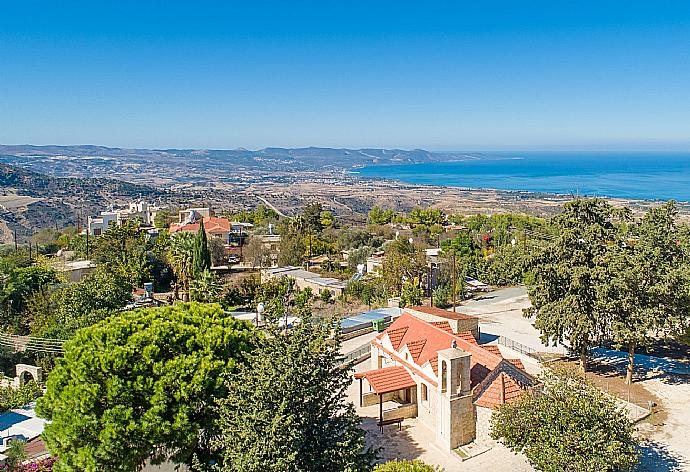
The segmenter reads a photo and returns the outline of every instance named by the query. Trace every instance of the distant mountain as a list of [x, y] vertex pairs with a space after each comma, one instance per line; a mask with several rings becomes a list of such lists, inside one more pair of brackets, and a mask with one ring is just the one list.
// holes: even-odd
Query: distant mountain
[[50, 172], [50, 166], [58, 174], [69, 173], [76, 161], [88, 161], [90, 166], [154, 165], [158, 163], [180, 164], [192, 167], [200, 165], [212, 168], [221, 165], [234, 165], [244, 168], [252, 168], [268, 171], [331, 169], [347, 169], [370, 165], [403, 164], [464, 160], [472, 156], [462, 153], [437, 153], [424, 150], [320, 148], [316, 147], [298, 148], [284, 148], [270, 147], [253, 151], [240, 148], [230, 150], [196, 149], [128, 149], [86, 145], [62, 146], [0, 145], [0, 161], [25, 167], [41, 163], [45, 164], [41, 170]]
[[91, 199], [100, 195], [115, 195], [125, 197], [152, 196], [159, 196], [166, 193], [150, 186], [135, 184], [118, 180], [103, 178], [56, 178], [14, 166], [0, 163], [0, 187], [7, 189], [14, 188], [24, 195], [39, 197], [57, 197], [77, 195], [88, 195]]
[[0, 244], [12, 242], [15, 230], [20, 243], [26, 242], [31, 235], [39, 229], [47, 227], [63, 228], [69, 225], [85, 224], [87, 215], [94, 215], [111, 205], [122, 204], [128, 201], [143, 198], [153, 201], [163, 201], [171, 196], [168, 191], [123, 181], [105, 178], [73, 178], [53, 177], [17, 167], [0, 163]]

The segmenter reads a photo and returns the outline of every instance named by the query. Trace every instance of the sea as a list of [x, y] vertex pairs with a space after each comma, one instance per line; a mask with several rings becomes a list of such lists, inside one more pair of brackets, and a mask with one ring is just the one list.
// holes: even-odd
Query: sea
[[549, 152], [545, 151], [515, 152], [500, 152], [472, 154], [462, 161], [419, 164], [372, 166], [356, 169], [363, 176], [393, 180], [405, 183], [460, 187], [526, 191], [587, 196], [603, 196], [630, 199], [690, 201], [690, 152], [595, 152], [569, 151]]

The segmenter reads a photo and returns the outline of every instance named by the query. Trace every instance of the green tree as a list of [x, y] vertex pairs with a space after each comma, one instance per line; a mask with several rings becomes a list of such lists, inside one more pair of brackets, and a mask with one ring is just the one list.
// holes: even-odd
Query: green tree
[[389, 290], [396, 294], [400, 294], [405, 280], [410, 280], [421, 277], [426, 271], [426, 255], [422, 249], [406, 239], [401, 238], [390, 243], [386, 249], [386, 253], [382, 268], [382, 274], [384, 283]]
[[409, 280], [405, 280], [402, 287], [401, 294], [400, 305], [404, 307], [407, 306], [420, 306], [422, 303], [422, 292], [419, 279], [415, 277], [415, 278]]
[[546, 370], [542, 377], [543, 393], [527, 393], [518, 401], [502, 405], [491, 417], [491, 436], [502, 441], [508, 448], [517, 453], [523, 453], [536, 469], [547, 472], [600, 472], [626, 470], [635, 465], [638, 459], [637, 444], [634, 434], [634, 427], [622, 408], [610, 397], [591, 384], [576, 370], [565, 368], [558, 368], [551, 370]]
[[412, 227], [415, 235], [426, 233], [434, 237], [441, 233], [443, 230], [442, 225], [444, 221], [444, 214], [441, 210], [432, 208], [414, 208], [407, 217], [409, 223]]
[[419, 460], [394, 460], [375, 466], [372, 472], [441, 472], [444, 470], [439, 467], [429, 465]]
[[145, 282], [151, 281], [151, 273], [147, 264], [148, 243], [147, 236], [144, 232], [140, 231], [138, 223], [134, 221], [128, 221], [120, 225], [113, 226], [104, 233], [93, 240], [92, 258], [112, 272], [117, 272], [129, 279], [132, 285], [140, 286]]
[[156, 214], [154, 218], [154, 224], [156, 228], [168, 228], [175, 220], [175, 214], [169, 210], [162, 209], [164, 210], [159, 210]]
[[395, 212], [389, 209], [383, 209], [375, 205], [368, 213], [368, 222], [372, 224], [381, 225], [390, 223], [395, 215]]
[[4, 452], [7, 458], [5, 462], [10, 469], [11, 470], [15, 470], [15, 468], [21, 465], [28, 457], [25, 448], [26, 442], [20, 439], [11, 440], [7, 448]]
[[195, 242], [195, 238], [193, 234], [186, 232], [179, 232], [173, 234], [170, 241], [170, 245], [167, 258], [177, 278], [176, 293], [176, 298], [180, 298], [177, 292], [179, 288], [188, 293], [193, 270], [193, 262]]
[[54, 269], [40, 265], [21, 267], [16, 267], [9, 264], [0, 262], [0, 327], [18, 334], [28, 334], [32, 317], [27, 314], [28, 303], [36, 293], [46, 291], [52, 285], [58, 282], [58, 278]]
[[78, 283], [67, 285], [58, 289], [51, 295], [50, 306], [47, 312], [33, 314], [32, 332], [45, 337], [65, 339], [72, 337], [78, 329], [89, 326], [108, 317], [122, 308], [132, 300], [132, 286], [129, 279], [119, 273], [110, 273], [104, 266], [85, 277]]
[[192, 280], [190, 288], [191, 301], [207, 303], [212, 303], [220, 301], [220, 293], [222, 288], [217, 276], [208, 269], [206, 269]]
[[558, 231], [558, 237], [536, 254], [531, 262], [531, 270], [534, 275], [533, 283], [527, 289], [532, 306], [524, 311], [526, 316], [535, 315], [535, 326], [541, 333], [543, 342], [562, 343], [566, 340], [571, 351], [579, 353], [582, 370], [586, 370], [587, 354], [591, 344], [605, 338], [606, 315], [599, 302], [597, 287], [605, 277], [607, 262], [606, 258], [609, 243], [617, 238], [613, 222], [616, 211], [606, 202], [599, 199], [577, 200], [565, 204], [562, 212], [551, 221]]
[[329, 289], [325, 289], [321, 292], [320, 297], [321, 301], [325, 303], [331, 303], [333, 300], [331, 291]]
[[4, 412], [8, 410], [25, 406], [41, 396], [43, 391], [32, 379], [17, 389], [13, 386], [0, 386], [0, 412]]
[[336, 221], [335, 217], [331, 211], [322, 211], [320, 215], [320, 222], [322, 227], [324, 228], [331, 227], [335, 226], [336, 222]]
[[305, 205], [301, 216], [303, 221], [304, 228], [309, 232], [316, 234], [320, 233], [324, 227], [322, 220], [323, 206], [319, 203], [315, 202]]
[[278, 264], [282, 266], [286, 266], [290, 265], [295, 266], [300, 266], [304, 263], [307, 247], [301, 234], [293, 231], [281, 236], [280, 249], [278, 259]]
[[87, 472], [138, 470], [150, 456], [155, 464], [165, 460], [191, 465], [194, 454], [206, 462], [213, 458], [208, 439], [215, 434], [214, 426], [217, 418], [216, 400], [229, 394], [223, 375], [232, 371], [256, 342], [256, 334], [250, 324], [225, 316], [219, 306], [193, 303], [131, 311], [78, 331], [74, 339], [64, 344], [65, 354], [48, 378], [46, 395], [39, 400], [36, 412], [52, 421], [45, 429], [43, 437], [52, 454], [59, 458], [54, 470]]
[[199, 223], [199, 227], [194, 241], [193, 264], [192, 274], [195, 278], [200, 276], [205, 270], [210, 270], [211, 266], [211, 257], [208, 246], [207, 235], [203, 223], [203, 219]]
[[690, 274], [688, 241], [676, 223], [677, 210], [673, 201], [662, 206], [650, 209], [640, 221], [636, 221], [626, 227], [628, 232], [624, 237], [627, 241], [610, 246], [606, 282], [598, 284], [600, 304], [608, 316], [612, 339], [617, 344], [628, 349], [628, 361], [626, 383], [632, 383], [634, 366], [634, 355], [637, 347], [647, 345], [656, 339], [655, 333], [679, 333], [690, 310]]
[[332, 339], [332, 327], [305, 317], [297, 326], [285, 333], [273, 330], [249, 356], [248, 362], [231, 375], [227, 385], [228, 396], [220, 401], [221, 418], [220, 422], [221, 434], [215, 444], [222, 452], [222, 470], [252, 472], [296, 472], [300, 471], [323, 472], [370, 471], [374, 453], [365, 448], [365, 433], [352, 405], [345, 402], [346, 391], [350, 382], [348, 369], [341, 369], [342, 357], [339, 353], [339, 335]]

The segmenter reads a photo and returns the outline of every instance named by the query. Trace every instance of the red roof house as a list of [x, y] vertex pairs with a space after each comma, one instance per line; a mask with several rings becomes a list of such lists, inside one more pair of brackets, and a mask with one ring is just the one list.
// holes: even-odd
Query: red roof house
[[[383, 411], [383, 403], [392, 398], [404, 399], [405, 403], [400, 408], [404, 417], [415, 416], [423, 423], [435, 430], [440, 441], [451, 449], [475, 439], [477, 408], [495, 409], [502, 404], [516, 400], [528, 389], [536, 384], [535, 379], [525, 371], [522, 361], [514, 359], [504, 359], [497, 346], [480, 346], [471, 331], [455, 331], [454, 321], [477, 323], [475, 317], [433, 308], [416, 307], [408, 309], [384, 331], [371, 341], [372, 346], [371, 359], [372, 370], [356, 373], [361, 389], [366, 378], [370, 392], [360, 391], [360, 405], [371, 404], [377, 399], [380, 405], [380, 421], [381, 426], [396, 413]], [[440, 363], [444, 368], [439, 371]]]

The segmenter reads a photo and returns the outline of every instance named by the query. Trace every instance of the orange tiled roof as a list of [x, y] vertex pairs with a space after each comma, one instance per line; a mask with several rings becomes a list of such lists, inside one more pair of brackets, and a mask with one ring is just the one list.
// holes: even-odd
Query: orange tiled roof
[[400, 346], [400, 344], [406, 333], [408, 329], [408, 326], [403, 326], [399, 328], [393, 328], [389, 327], [389, 328], [385, 330], [385, 334], [387, 334], [392, 345], [397, 351]]
[[437, 374], [437, 354], [439, 350], [450, 348], [455, 340], [458, 348], [472, 354], [471, 367], [471, 378], [473, 386], [483, 380], [489, 372], [495, 368], [502, 359], [500, 355], [494, 354], [481, 348], [470, 333], [460, 333], [456, 334], [446, 331], [435, 324], [420, 319], [408, 312], [404, 312], [401, 316], [392, 323], [384, 332], [384, 336], [378, 337], [381, 341], [387, 334], [394, 349], [399, 353], [402, 347], [413, 343], [417, 344], [421, 340], [426, 340], [414, 361], [418, 367], [422, 367], [428, 362]]
[[447, 332], [452, 333], [452, 329], [448, 321], [434, 321], [436, 322], [431, 322], [431, 324]]
[[483, 345], [482, 347], [492, 353], [500, 356], [502, 355], [497, 345]]
[[471, 332], [463, 331], [465, 332], [460, 332], [456, 334], [454, 335], [472, 344], [477, 345], [479, 345], [478, 344]]
[[[207, 233], [226, 233], [231, 231], [232, 227], [231, 222], [225, 218], [213, 217], [203, 217], [204, 228]], [[170, 232], [174, 233], [179, 231], [194, 232], [198, 231], [199, 222], [186, 224], [174, 223], [170, 225]]]
[[505, 372], [500, 372], [487, 388], [481, 394], [474, 402], [479, 406], [493, 409], [505, 403], [510, 403], [520, 398], [524, 391], [518, 381]]
[[426, 339], [420, 339], [418, 340], [409, 342], [406, 345], [412, 357], [415, 362], [418, 360], [424, 347], [426, 343]]
[[374, 392], [379, 395], [411, 387], [415, 387], [416, 383], [404, 366], [393, 366], [385, 368], [356, 373], [355, 378], [366, 378]]
[[[490, 407], [517, 398], [525, 387], [533, 384], [534, 379], [524, 371], [524, 365], [518, 360], [505, 361], [496, 345], [480, 346], [469, 332], [455, 334], [445, 328], [444, 322], [428, 322], [416, 317], [411, 313], [405, 312], [397, 319], [380, 335], [372, 342], [382, 347], [384, 340], [387, 336], [395, 350], [395, 354], [401, 364], [409, 364], [409, 369], [422, 375], [424, 366], [429, 365], [434, 373], [438, 375], [438, 351], [452, 346], [453, 342], [462, 350], [471, 354], [470, 367], [471, 385], [478, 395], [476, 399], [477, 405]], [[412, 356], [411, 360], [402, 359], [401, 350], [406, 346]], [[500, 377], [498, 381], [494, 376]]]
[[523, 364], [522, 360], [518, 359], [507, 359], [507, 361], [522, 370], [525, 370], [524, 364]]

